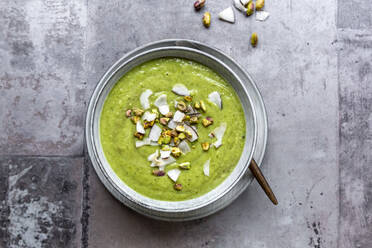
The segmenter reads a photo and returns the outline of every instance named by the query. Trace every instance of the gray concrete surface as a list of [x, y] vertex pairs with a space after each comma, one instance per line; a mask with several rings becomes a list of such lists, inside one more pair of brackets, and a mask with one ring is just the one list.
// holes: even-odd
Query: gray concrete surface
[[[253, 17], [247, 18], [235, 11], [237, 21], [234, 25], [218, 21], [217, 12], [230, 5], [226, 0], [207, 1], [206, 9], [212, 13], [212, 26], [207, 30], [201, 24], [202, 13], [193, 12], [192, 1], [176, 1], [62, 0], [5, 0], [0, 3], [0, 228], [0, 247], [218, 247], [289, 248], [296, 247], [327, 248], [372, 247], [372, 131], [371, 127], [372, 119], [372, 2], [367, 0], [311, 1], [266, 1], [266, 9], [271, 15], [266, 22], [256, 22]], [[143, 217], [124, 207], [109, 194], [97, 178], [84, 151], [84, 120], [86, 103], [99, 78], [113, 62], [135, 47], [163, 38], [188, 38], [207, 43], [228, 53], [247, 69], [256, 81], [266, 103], [269, 119], [269, 140], [266, 154], [262, 167], [280, 202], [278, 206], [272, 206], [255, 181], [231, 206], [216, 214], [200, 220], [183, 223], [169, 223], [156, 221]], [[249, 45], [249, 34], [258, 32], [259, 46], [253, 50]]]

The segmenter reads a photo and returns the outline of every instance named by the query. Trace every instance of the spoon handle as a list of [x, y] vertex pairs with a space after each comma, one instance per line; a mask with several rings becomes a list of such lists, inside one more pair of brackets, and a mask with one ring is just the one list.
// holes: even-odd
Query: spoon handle
[[279, 204], [271, 188], [267, 182], [259, 167], [254, 159], [252, 159], [252, 160], [249, 167], [250, 170], [268, 197], [272, 202], [275, 205]]

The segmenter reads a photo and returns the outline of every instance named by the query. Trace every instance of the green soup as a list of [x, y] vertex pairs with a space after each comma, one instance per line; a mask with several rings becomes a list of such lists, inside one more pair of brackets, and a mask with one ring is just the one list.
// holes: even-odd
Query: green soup
[[[216, 73], [207, 67], [192, 61], [176, 58], [163, 58], [147, 62], [133, 69], [121, 78], [113, 88], [105, 101], [100, 119], [100, 137], [105, 156], [112, 168], [120, 179], [135, 191], [145, 196], [155, 199], [169, 201], [177, 201], [195, 198], [207, 193], [224, 181], [233, 170], [240, 158], [245, 142], [245, 121], [242, 106], [233, 88], [222, 78]], [[164, 169], [165, 173], [178, 167], [177, 163], [190, 162], [191, 166], [189, 170], [182, 170], [176, 182], [182, 185], [182, 191], [175, 190], [174, 183], [167, 174], [163, 176], [156, 176], [152, 173], [155, 168], [151, 167], [147, 157], [162, 146], [144, 146], [136, 148], [135, 143], [137, 139], [134, 135], [137, 126], [126, 115], [126, 109], [141, 108], [140, 95], [149, 88], [153, 93], [149, 98], [151, 106], [147, 111], [157, 109], [153, 104], [159, 95], [166, 94], [171, 113], [176, 111], [174, 102], [185, 101], [184, 97], [171, 92], [174, 84], [184, 84], [192, 93], [193, 102], [205, 101], [206, 111], [202, 112], [197, 125], [198, 139], [192, 143], [187, 141], [192, 151], [177, 158], [176, 164], [167, 165]], [[212, 143], [217, 140], [208, 136], [215, 128], [219, 127], [222, 123], [226, 123], [227, 127], [222, 139], [222, 145], [216, 149], [212, 144], [208, 151], [203, 151], [201, 143], [206, 142]], [[222, 109], [208, 99], [208, 95], [215, 90], [220, 94], [222, 102]], [[201, 120], [208, 116], [213, 117], [213, 124], [207, 127], [201, 125]], [[203, 166], [210, 159], [209, 176], [204, 175]], [[145, 138], [149, 135], [150, 127], [146, 132]], [[164, 128], [159, 122], [154, 124]]]

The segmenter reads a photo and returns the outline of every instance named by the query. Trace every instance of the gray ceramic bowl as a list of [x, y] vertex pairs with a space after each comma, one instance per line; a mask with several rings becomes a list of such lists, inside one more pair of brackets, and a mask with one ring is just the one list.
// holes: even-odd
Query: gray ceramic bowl
[[[247, 170], [255, 150], [257, 135], [257, 124], [255, 107], [247, 88], [233, 68], [227, 65], [225, 61], [231, 63], [231, 59], [223, 55], [218, 58], [209, 52], [203, 51], [196, 46], [190, 46], [184, 44], [194, 44], [209, 47], [196, 42], [185, 40], [164, 40], [141, 47], [126, 55], [118, 61], [106, 72], [97, 85], [91, 98], [88, 108], [86, 119], [86, 140], [88, 152], [93, 165], [99, 178], [110, 192], [119, 200], [127, 206], [140, 213], [153, 218], [172, 221], [180, 221], [200, 218], [211, 214], [221, 209], [231, 203], [248, 185], [250, 181], [241, 179], [247, 176]], [[100, 141], [99, 128], [100, 116], [105, 99], [112, 88], [122, 76], [133, 68], [147, 61], [163, 57], [179, 57], [195, 61], [209, 67], [229, 82], [236, 92], [243, 106], [246, 123], [246, 140], [243, 152], [238, 163], [232, 173], [218, 187], [204, 195], [194, 199], [174, 202], [155, 200], [142, 195], [127, 186], [113, 171], [106, 159]], [[213, 48], [208, 48], [213, 52]], [[266, 146], [266, 133], [265, 141]]]

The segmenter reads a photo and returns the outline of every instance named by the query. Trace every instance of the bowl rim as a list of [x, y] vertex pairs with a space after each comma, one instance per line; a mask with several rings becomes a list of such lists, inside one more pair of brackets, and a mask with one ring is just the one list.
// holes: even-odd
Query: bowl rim
[[[108, 69], [106, 71], [99, 81], [94, 90], [89, 102], [86, 118], [86, 142], [89, 156], [96, 171], [101, 180], [111, 193], [122, 202], [126, 205], [136, 210], [135, 205], [139, 205], [143, 207], [148, 208], [154, 211], [173, 213], [193, 211], [204, 207], [217, 201], [230, 191], [241, 178], [245, 175], [254, 152], [257, 140], [257, 124], [255, 108], [249, 93], [245, 85], [240, 78], [236, 75], [234, 71], [222, 61], [214, 56], [206, 52], [187, 47], [179, 46], [169, 46], [158, 48], [149, 48], [151, 49], [139, 53], [128, 59], [129, 55], [158, 43], [166, 42], [175, 40], [160, 40], [137, 48], [123, 56], [118, 60]], [[97, 103], [103, 91], [111, 79], [119, 70], [130, 62], [134, 61], [148, 53], [166, 49], [185, 50], [204, 56], [208, 57], [218, 63], [231, 73], [239, 84], [245, 91], [245, 95], [248, 99], [252, 113], [254, 126], [254, 131], [253, 142], [246, 161], [244, 162], [244, 166], [235, 179], [221, 192], [214, 198], [192, 207], [184, 208], [164, 208], [153, 205], [144, 204], [137, 199], [133, 199], [126, 191], [123, 195], [122, 189], [112, 179], [102, 164], [97, 153], [97, 148], [94, 141], [96, 139], [93, 134], [94, 115], [96, 114]], [[123, 201], [122, 197], [118, 197], [117, 193], [125, 197], [130, 202]], [[211, 192], [210, 190], [208, 193], [193, 199], [197, 199]], [[190, 42], [189, 40], [176, 40], [178, 41], [183, 41]], [[186, 200], [184, 201], [175, 201], [178, 203], [191, 200]], [[104, 181], [109, 182], [110, 188]], [[160, 201], [153, 199], [149, 198], [154, 201]], [[103, 174], [101, 176], [98, 170]], [[145, 196], [143, 197], [150, 198]]]

